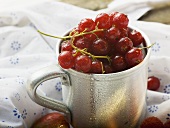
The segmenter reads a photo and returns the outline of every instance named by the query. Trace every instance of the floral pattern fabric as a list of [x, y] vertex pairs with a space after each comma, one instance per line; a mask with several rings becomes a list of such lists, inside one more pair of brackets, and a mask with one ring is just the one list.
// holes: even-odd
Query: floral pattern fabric
[[[0, 128], [29, 128], [35, 120], [52, 110], [50, 110], [33, 102], [28, 95], [26, 89], [27, 80], [31, 74], [39, 70], [44, 67], [57, 63], [56, 48], [56, 43], [58, 39], [43, 36], [36, 31], [38, 30], [55, 35], [62, 35], [75, 26], [83, 18], [94, 18], [99, 12], [104, 11], [108, 12], [109, 11], [114, 10], [114, 6], [110, 6], [115, 2], [119, 2], [115, 0], [114, 2], [110, 4], [109, 9], [105, 9], [97, 11], [93, 11], [54, 1], [44, 1], [34, 4], [21, 6], [16, 8], [0, 9]], [[152, 54], [149, 63], [148, 72], [150, 76], [153, 75], [157, 76], [161, 82], [161, 86], [158, 91], [147, 91], [147, 101], [148, 105], [147, 112], [147, 116], [151, 116], [153, 115], [159, 117], [164, 122], [170, 118], [170, 54], [169, 50], [170, 46], [169, 39], [170, 41], [170, 26], [165, 24], [139, 21], [137, 19], [133, 18], [131, 24], [137, 27], [146, 33], [151, 41], [156, 44], [152, 48]], [[38, 89], [43, 94], [62, 101], [62, 91], [60, 79], [52, 79], [52, 80], [42, 83]], [[127, 13], [130, 17], [139, 17], [151, 8], [149, 6], [142, 9], [136, 9], [139, 13], [134, 14], [133, 10], [129, 11], [126, 9], [121, 8], [121, 11]], [[124, 7], [123, 3], [118, 5]], [[131, 2], [135, 2], [135, 0], [131, 0]]]

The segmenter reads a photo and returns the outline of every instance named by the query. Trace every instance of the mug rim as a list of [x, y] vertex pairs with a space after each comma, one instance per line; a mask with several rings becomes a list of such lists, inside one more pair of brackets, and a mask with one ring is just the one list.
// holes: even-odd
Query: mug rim
[[[147, 48], [146, 50], [146, 54], [143, 61], [137, 65], [128, 69], [121, 71], [113, 73], [103, 74], [88, 73], [84, 73], [77, 71], [73, 69], [65, 69], [63, 68], [58, 64], [62, 70], [65, 72], [67, 72], [73, 75], [82, 76], [80, 77], [87, 78], [92, 77], [96, 79], [98, 78], [101, 79], [103, 78], [108, 79], [106, 78], [110, 79], [110, 75], [113, 78], [118, 78], [120, 79], [127, 76], [128, 74], [128, 76], [136, 71], [137, 71], [147, 63], [150, 57], [151, 53], [151, 48]], [[143, 31], [136, 27], [131, 25], [128, 26], [128, 27], [133, 30], [135, 30], [139, 31], [142, 35], [145, 41], [144, 44], [145, 42], [146, 47], [151, 45], [150, 41], [148, 37]], [[58, 55], [60, 50], [60, 45], [62, 41], [62, 39], [59, 39], [56, 45], [56, 54], [58, 59]], [[66, 32], [67, 33], [63, 35], [65, 36], [66, 34], [67, 36], [70, 31], [70, 30]], [[56, 62], [58, 63], [58, 61]]]

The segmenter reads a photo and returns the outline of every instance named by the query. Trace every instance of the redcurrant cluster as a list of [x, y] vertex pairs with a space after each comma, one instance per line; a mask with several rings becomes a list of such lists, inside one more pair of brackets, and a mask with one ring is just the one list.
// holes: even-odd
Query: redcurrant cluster
[[105, 13], [101, 13], [97, 15], [95, 19], [86, 18], [81, 20], [77, 27], [76, 27], [70, 31], [69, 35], [65, 37], [65, 39], [61, 44], [60, 53], [58, 57], [58, 61], [61, 67], [65, 69], [71, 68], [78, 71], [85, 73], [113, 73], [125, 70], [137, 65], [138, 64], [143, 61], [144, 57], [142, 50], [139, 46], [145, 41], [141, 33], [135, 30], [130, 29], [128, 26], [129, 21], [128, 16], [124, 14], [119, 12], [113, 12], [109, 14]]

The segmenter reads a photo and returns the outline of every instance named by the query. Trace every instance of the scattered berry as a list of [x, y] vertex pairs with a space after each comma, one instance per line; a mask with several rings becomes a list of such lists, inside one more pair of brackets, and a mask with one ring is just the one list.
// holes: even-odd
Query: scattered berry
[[148, 81], [147, 88], [149, 90], [156, 91], [160, 86], [160, 81], [157, 77], [153, 76], [149, 76], [151, 77], [148, 77]]
[[152, 116], [153, 117], [149, 117], [147, 118], [141, 123], [140, 128], [164, 128], [164, 126], [160, 119], [156, 117]]
[[70, 128], [70, 126], [68, 122], [66, 120], [64, 116], [64, 115], [61, 114], [56, 112], [52, 112], [54, 113], [49, 113], [35, 121], [31, 127], [32, 128]]

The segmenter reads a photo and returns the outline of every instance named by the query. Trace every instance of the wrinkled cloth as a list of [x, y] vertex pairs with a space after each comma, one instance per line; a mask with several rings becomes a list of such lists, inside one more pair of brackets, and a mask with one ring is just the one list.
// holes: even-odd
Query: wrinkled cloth
[[[27, 93], [26, 88], [27, 81], [31, 74], [43, 68], [57, 63], [56, 48], [56, 44], [58, 40], [50, 37], [44, 36], [36, 31], [39, 30], [52, 35], [63, 35], [78, 24], [81, 19], [86, 18], [94, 18], [98, 13], [103, 12], [119, 11], [128, 15], [130, 20], [130, 24], [137, 27], [147, 34], [151, 42], [156, 44], [151, 48], [152, 51], [148, 69], [149, 76], [154, 75], [160, 79], [161, 85], [158, 91], [147, 91], [147, 117], [152, 116], [157, 116], [164, 122], [170, 119], [170, 54], [169, 50], [170, 46], [170, 25], [161, 24], [161, 23], [138, 21], [139, 16], [140, 17], [148, 11], [160, 4], [159, 2], [168, 4], [169, 1], [139, 0], [141, 1], [130, 0], [125, 2], [120, 0], [115, 0], [109, 5], [107, 9], [103, 9], [98, 11], [94, 11], [55, 1], [50, 0], [46, 1], [30, 2], [23, 1], [20, 3], [14, 0], [12, 4], [7, 0], [1, 5], [0, 12], [0, 128], [29, 128], [34, 121], [50, 111], [54, 111], [37, 104], [31, 100]], [[38, 90], [45, 95], [62, 101], [61, 83], [59, 79], [52, 79], [52, 80], [42, 83]]]

